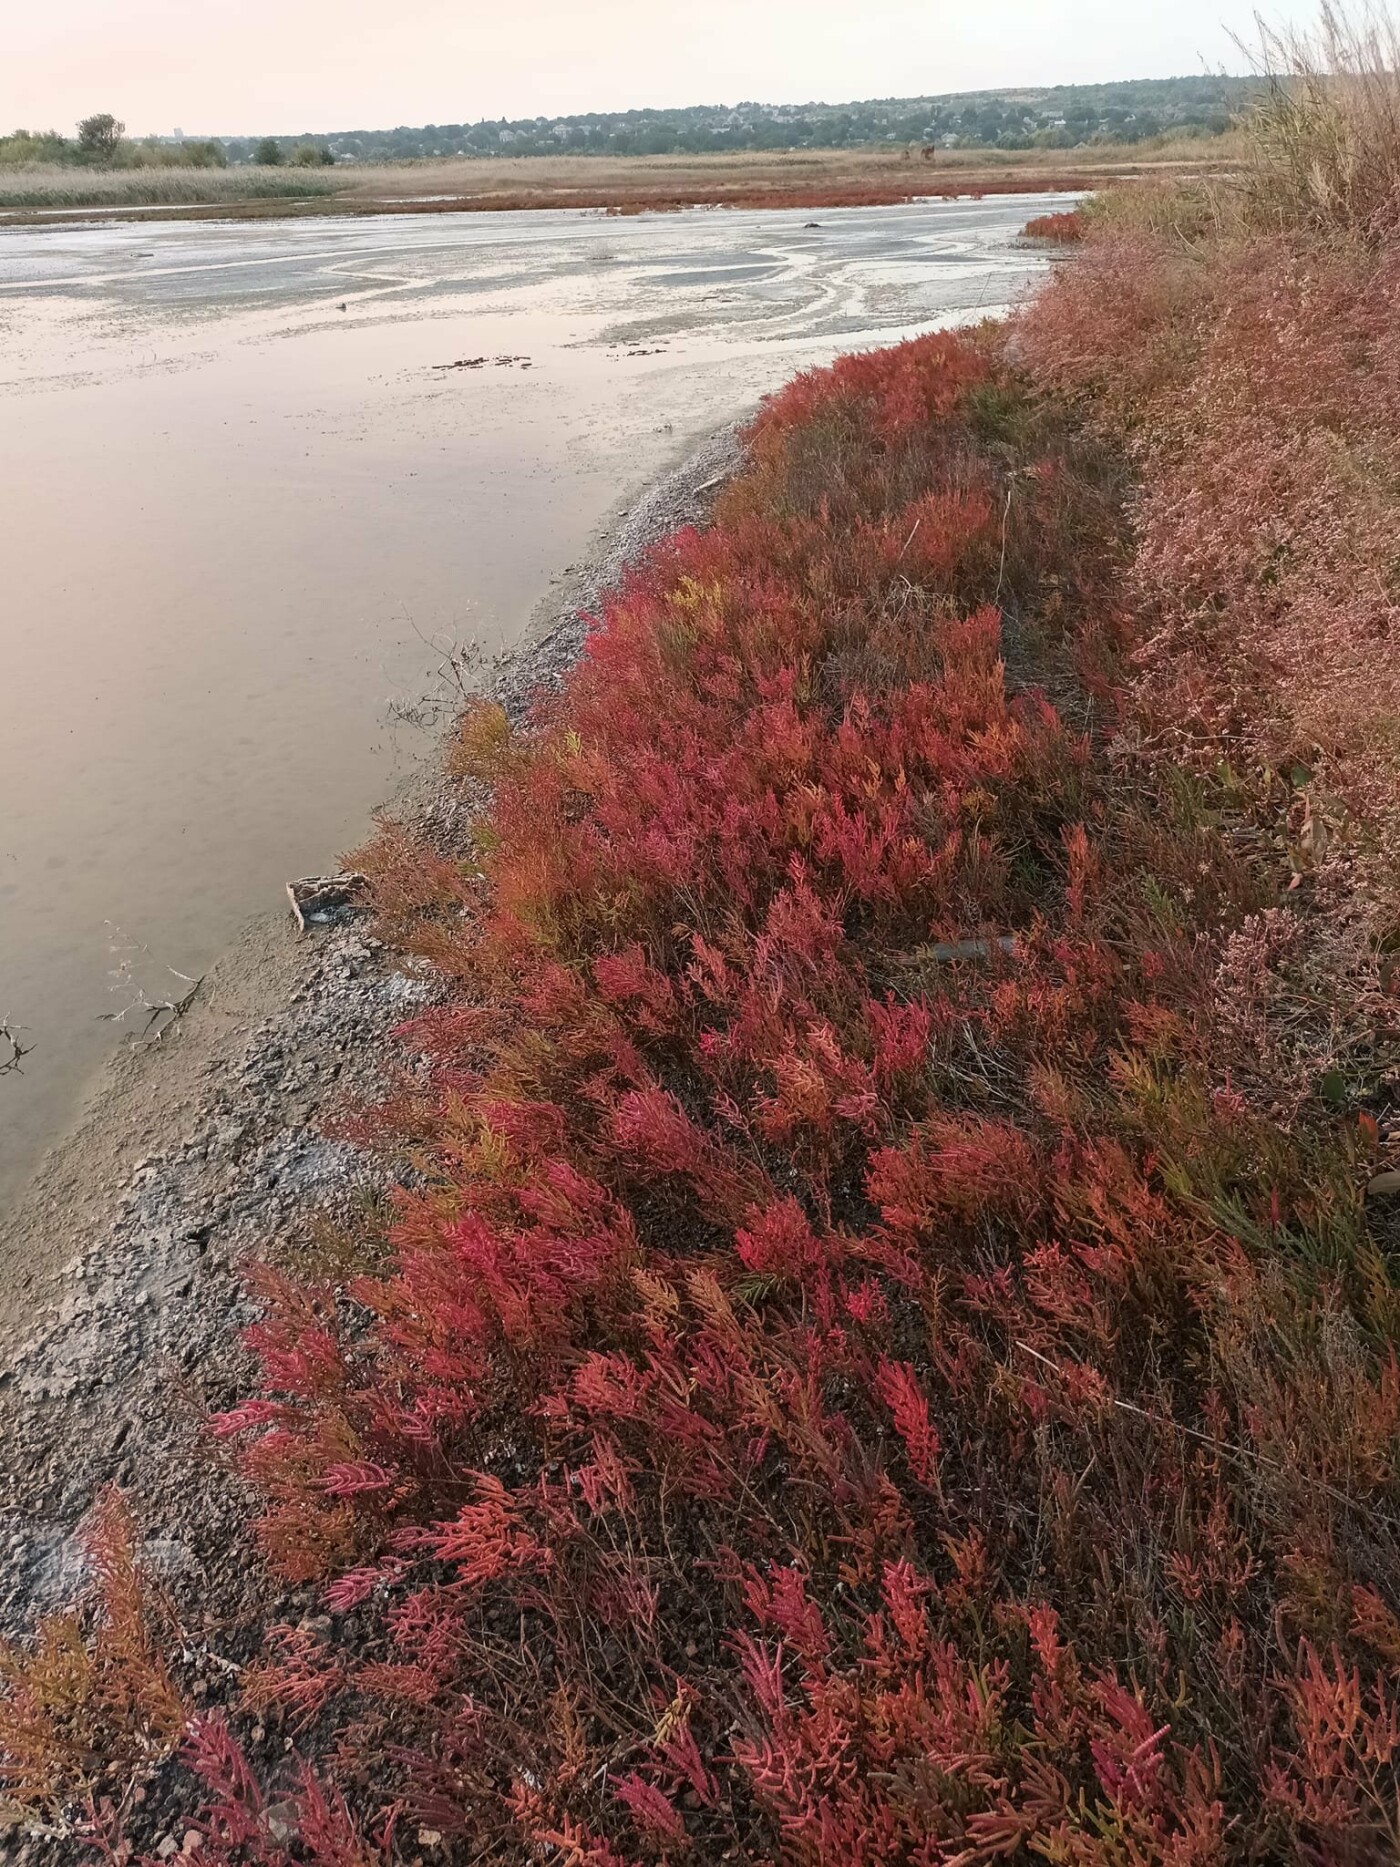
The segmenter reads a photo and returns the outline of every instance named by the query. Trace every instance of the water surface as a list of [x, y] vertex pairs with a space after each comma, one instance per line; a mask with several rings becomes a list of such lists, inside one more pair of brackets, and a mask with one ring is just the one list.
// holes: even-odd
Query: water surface
[[24, 1071], [0, 1075], [0, 1208], [70, 1120], [103, 1057], [143, 1026], [142, 1001], [179, 995], [252, 915], [277, 906], [287, 878], [320, 871], [357, 838], [425, 737], [401, 716], [433, 683], [445, 649], [475, 641], [490, 652], [514, 640], [555, 571], [575, 560], [618, 497], [667, 466], [685, 439], [740, 414], [797, 369], [853, 348], [999, 309], [1025, 290], [1044, 262], [1013, 245], [1031, 204], [1002, 199], [809, 213], [721, 211], [625, 218], [556, 213], [393, 216], [335, 221], [154, 223], [0, 231], [0, 1019], [24, 1026]]

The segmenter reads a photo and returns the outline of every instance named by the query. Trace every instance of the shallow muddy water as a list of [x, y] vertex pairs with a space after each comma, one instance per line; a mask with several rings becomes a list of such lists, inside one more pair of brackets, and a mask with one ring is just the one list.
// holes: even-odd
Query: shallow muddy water
[[277, 907], [288, 878], [326, 870], [429, 741], [413, 714], [451, 648], [509, 646], [557, 572], [577, 557], [619, 498], [662, 470], [690, 438], [742, 413], [797, 369], [854, 348], [1002, 308], [1025, 290], [1045, 262], [1013, 244], [1031, 204], [1005, 199], [810, 214], [730, 211], [615, 219], [579, 214], [476, 214], [281, 223], [123, 224], [0, 233], [0, 1020], [22, 1028], [23, 1071], [0, 1073], [0, 1211], [72, 1115], [112, 1046], [140, 1036], [146, 1003], [179, 996], [252, 916]]

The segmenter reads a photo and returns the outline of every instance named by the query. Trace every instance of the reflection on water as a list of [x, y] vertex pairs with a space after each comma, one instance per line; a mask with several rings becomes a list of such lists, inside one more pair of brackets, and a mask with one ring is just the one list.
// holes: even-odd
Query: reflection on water
[[612, 220], [590, 215], [455, 215], [286, 224], [185, 223], [0, 231], [0, 694], [0, 1019], [26, 1026], [25, 1073], [0, 1075], [0, 1201], [71, 1118], [86, 1081], [112, 1045], [143, 1022], [140, 1004], [204, 969], [249, 916], [277, 905], [286, 878], [318, 870], [355, 838], [421, 743], [395, 706], [423, 693], [449, 644], [512, 640], [557, 568], [575, 559], [618, 495], [661, 469], [685, 436], [735, 416], [800, 366], [943, 319], [975, 317], [1016, 297], [1041, 264], [1013, 247], [1025, 200], [820, 213], [708, 213]]

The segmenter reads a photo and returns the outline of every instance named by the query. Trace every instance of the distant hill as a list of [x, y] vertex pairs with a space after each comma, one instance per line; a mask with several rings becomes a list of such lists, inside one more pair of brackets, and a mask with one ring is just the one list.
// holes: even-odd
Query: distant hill
[[[1211, 136], [1225, 131], [1258, 88], [1253, 80], [1218, 75], [1044, 88], [1020, 88], [836, 104], [701, 106], [669, 110], [643, 110], [337, 133], [310, 139], [338, 160], [382, 161], [460, 155], [709, 153], [730, 150], [777, 150], [936, 141], [949, 147], [1070, 148], [1094, 142], [1137, 142], [1168, 134]], [[224, 148], [232, 162], [253, 161], [259, 138], [224, 138]], [[302, 135], [280, 139], [289, 155], [308, 139]]]

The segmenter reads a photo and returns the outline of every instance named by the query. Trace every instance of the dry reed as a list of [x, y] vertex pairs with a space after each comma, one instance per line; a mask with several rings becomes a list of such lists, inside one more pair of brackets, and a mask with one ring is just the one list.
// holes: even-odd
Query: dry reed
[[1354, 12], [1324, 0], [1317, 27], [1308, 32], [1261, 27], [1256, 61], [1267, 82], [1266, 96], [1249, 126], [1254, 156], [1247, 173], [1246, 198], [1253, 223], [1266, 229], [1371, 232], [1379, 216], [1390, 216], [1400, 192], [1400, 26], [1387, 10], [1368, 4]]
[[242, 202], [321, 197], [334, 193], [338, 184], [334, 176], [307, 170], [187, 167], [98, 169], [46, 164], [0, 168], [0, 209], [45, 212], [85, 209], [197, 206], [207, 204], [234, 205]]

